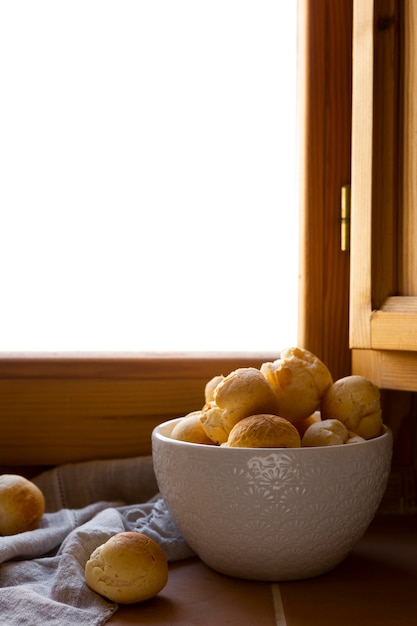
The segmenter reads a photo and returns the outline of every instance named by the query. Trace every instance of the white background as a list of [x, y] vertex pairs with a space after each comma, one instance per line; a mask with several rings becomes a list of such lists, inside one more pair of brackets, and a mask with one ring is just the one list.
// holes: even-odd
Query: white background
[[265, 0], [31, 1], [0, 3], [0, 272], [1, 304], [0, 351], [66, 351], [275, 350], [296, 344], [298, 251], [296, 175], [296, 3]]

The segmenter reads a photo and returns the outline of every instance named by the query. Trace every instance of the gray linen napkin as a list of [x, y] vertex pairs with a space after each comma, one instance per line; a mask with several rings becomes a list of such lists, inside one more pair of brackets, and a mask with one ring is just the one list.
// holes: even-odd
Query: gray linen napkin
[[102, 626], [118, 608], [116, 604], [106, 600], [88, 588], [84, 576], [85, 564], [93, 550], [116, 533], [131, 530], [143, 532], [159, 543], [169, 561], [190, 557], [193, 553], [183, 539], [159, 495], [150, 456], [132, 459], [89, 462], [65, 465], [43, 473], [33, 480], [46, 495], [46, 512], [37, 530], [8, 537], [0, 537], [0, 626], [73, 626]]

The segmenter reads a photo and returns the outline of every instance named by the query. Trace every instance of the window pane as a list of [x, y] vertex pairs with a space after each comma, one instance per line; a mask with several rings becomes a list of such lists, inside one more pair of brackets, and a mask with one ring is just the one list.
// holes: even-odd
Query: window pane
[[296, 343], [298, 253], [295, 131], [296, 2], [279, 3], [275, 0], [167, 1], [73, 0], [60, 2], [40, 0], [0, 4], [0, 168], [2, 321], [0, 335], [0, 350], [70, 351], [75, 350], [273, 350]]

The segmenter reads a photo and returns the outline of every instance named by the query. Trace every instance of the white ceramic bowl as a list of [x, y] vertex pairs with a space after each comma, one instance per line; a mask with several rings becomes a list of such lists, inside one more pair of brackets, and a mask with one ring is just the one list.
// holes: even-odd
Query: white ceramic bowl
[[282, 581], [312, 577], [329, 571], [342, 561], [366, 530], [375, 515], [384, 494], [391, 466], [392, 434], [388, 428], [380, 437], [365, 442], [327, 447], [288, 449], [230, 448], [181, 442], [171, 439], [169, 435], [177, 420], [171, 420], [156, 427], [152, 435], [154, 469], [161, 493], [172, 516], [189, 545], [206, 564], [218, 572], [236, 577], [255, 580]]

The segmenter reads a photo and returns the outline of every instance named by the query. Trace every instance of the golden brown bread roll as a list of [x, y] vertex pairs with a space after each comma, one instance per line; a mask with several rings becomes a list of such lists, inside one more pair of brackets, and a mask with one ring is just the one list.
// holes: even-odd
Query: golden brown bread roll
[[106, 542], [94, 550], [85, 566], [85, 576], [88, 586], [98, 593], [115, 602], [123, 604], [129, 604], [143, 601], [153, 597], [165, 587], [168, 579], [168, 566], [166, 558], [160, 546], [150, 538], [140, 532], [123, 532], [115, 535]]
[[224, 376], [222, 375], [219, 375], [215, 376], [206, 383], [204, 395], [205, 395], [205, 403], [213, 402], [214, 398], [214, 391], [218, 384], [224, 380]]
[[304, 434], [310, 425], [319, 421], [321, 421], [321, 415], [319, 411], [316, 411], [310, 416], [304, 419], [294, 423], [294, 425], [297, 429], [299, 433], [301, 438], [302, 438]]
[[264, 448], [268, 447], [275, 448], [298, 448], [301, 444], [300, 436], [296, 428], [287, 420], [275, 415], [263, 414], [242, 418], [232, 429], [224, 446], [229, 447]]
[[202, 410], [201, 422], [208, 437], [218, 444], [225, 443], [232, 428], [242, 418], [259, 413], [267, 413], [276, 414], [278, 405], [276, 395], [268, 382], [257, 368], [240, 368], [232, 372], [221, 381], [215, 388], [213, 401], [205, 405]]
[[349, 438], [349, 432], [343, 423], [336, 419], [329, 419], [318, 421], [310, 425], [303, 435], [301, 443], [302, 447], [311, 447], [324, 446], [341, 445], [347, 442]]
[[174, 427], [171, 433], [171, 437], [176, 440], [194, 443], [214, 445], [214, 443], [206, 434], [203, 428], [200, 418], [202, 411], [194, 411], [183, 417]]
[[0, 535], [12, 535], [36, 529], [39, 525], [45, 509], [45, 499], [41, 490], [33, 483], [24, 477], [19, 475], [11, 474], [4, 474], [0, 476]]
[[276, 413], [294, 423], [305, 419], [320, 408], [320, 401], [323, 394], [332, 384], [332, 377], [326, 365], [312, 353], [302, 348], [289, 348], [282, 351], [280, 358], [273, 362], [262, 363], [261, 371], [269, 382], [277, 395], [279, 408]]
[[340, 379], [333, 383], [323, 396], [321, 403], [321, 411], [322, 419], [337, 419], [344, 423], [348, 430], [366, 439], [370, 439], [382, 434], [382, 414], [380, 402], [380, 392], [377, 386], [365, 377], [352, 375]]
[[365, 441], [365, 439], [364, 438], [349, 431], [349, 437], [347, 441], [346, 442], [347, 444], [354, 443], [360, 443]]

